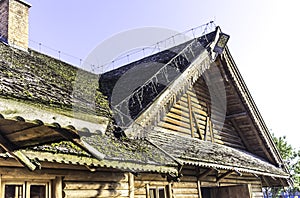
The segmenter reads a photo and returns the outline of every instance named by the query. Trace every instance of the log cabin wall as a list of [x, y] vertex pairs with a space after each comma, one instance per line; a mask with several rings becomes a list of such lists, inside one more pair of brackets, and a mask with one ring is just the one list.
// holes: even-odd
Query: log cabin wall
[[[130, 197], [130, 189], [129, 187], [130, 183], [129, 179], [130, 177], [130, 173], [123, 172], [119, 170], [110, 168], [98, 168], [96, 172], [92, 172], [85, 167], [81, 166], [62, 164], [57, 164], [47, 163], [46, 168], [42, 168], [41, 170], [30, 171], [18, 164], [13, 160], [8, 159], [6, 160], [0, 160], [0, 198], [4, 197], [5, 185], [21, 185], [25, 195], [25, 189], [29, 189], [31, 184], [46, 185], [47, 194], [46, 198], [60, 198], [93, 197]], [[26, 194], [26, 197], [31, 197], [31, 195]]]
[[[221, 179], [221, 176], [228, 173], [226, 170], [217, 172], [218, 171], [214, 170], [210, 171], [209, 169], [198, 169], [193, 166], [186, 166], [182, 172], [184, 177], [181, 177], [179, 182], [172, 181], [168, 183], [168, 179], [160, 174], [154, 174], [142, 173], [134, 177], [134, 198], [153, 198], [149, 195], [154, 192], [154, 188], [155, 189], [165, 189], [165, 197], [169, 198], [197, 198], [201, 197], [199, 194], [199, 190], [204, 189], [217, 189], [220, 187], [229, 187], [227, 188], [238, 186], [246, 186], [248, 193], [251, 194], [252, 198], [263, 198], [262, 187], [262, 183], [260, 178], [253, 175], [245, 173], [241, 175], [234, 172]], [[240, 197], [237, 192], [235, 196]], [[203, 196], [202, 198], [207, 198]], [[153, 192], [149, 192], [152, 190]]]

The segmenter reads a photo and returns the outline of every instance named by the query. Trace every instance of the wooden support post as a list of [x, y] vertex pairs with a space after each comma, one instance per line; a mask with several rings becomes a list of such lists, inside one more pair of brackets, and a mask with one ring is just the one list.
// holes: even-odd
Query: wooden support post
[[202, 198], [201, 189], [201, 183], [199, 178], [198, 177], [197, 182], [198, 196], [198, 198]]
[[192, 111], [192, 107], [191, 98], [189, 94], [187, 94], [188, 103], [189, 113], [189, 121], [190, 125], [191, 135], [194, 139], [195, 136], [194, 133], [193, 120]]
[[129, 182], [129, 198], [134, 198], [134, 175], [132, 173], [128, 173], [129, 175], [128, 174]]
[[197, 130], [199, 134], [199, 137], [202, 141], [203, 139], [203, 137], [200, 131], [200, 126], [199, 125], [195, 114], [193, 110], [192, 113], [192, 114], [196, 124]]
[[172, 189], [172, 185], [170, 182], [168, 185], [168, 194], [169, 196], [168, 197], [172, 198], [173, 196]]
[[146, 186], [146, 198], [150, 198], [150, 190], [149, 183], [147, 183]]
[[198, 179], [199, 180], [203, 179], [204, 178], [208, 175], [214, 171], [214, 169], [207, 169], [206, 171], [201, 174], [199, 174]]
[[57, 176], [53, 181], [53, 192], [54, 190], [53, 194], [55, 198], [63, 198], [63, 184], [62, 177]]
[[232, 174], [234, 171], [227, 171], [227, 172], [218, 177], [217, 178], [217, 182], [219, 182], [226, 177]]

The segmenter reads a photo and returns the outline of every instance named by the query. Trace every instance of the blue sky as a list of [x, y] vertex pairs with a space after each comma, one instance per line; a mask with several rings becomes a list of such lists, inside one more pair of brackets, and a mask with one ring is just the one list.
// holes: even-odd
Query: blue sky
[[[300, 96], [299, 91], [300, 79], [298, 75], [300, 65], [298, 59], [300, 42], [298, 38], [300, 13], [298, 10], [300, 2], [296, 0], [258, 0], [246, 1], [230, 0], [226, 1], [218, 0], [209, 1], [195, 0], [184, 1], [180, 0], [149, 1], [143, 0], [134, 0], [122, 1], [113, 0], [109, 1], [91, 0], [82, 1], [60, 0], [28, 0], [32, 5], [30, 12], [30, 47], [39, 49], [38, 43], [83, 59], [97, 46], [112, 36], [124, 31], [136, 28], [149, 27], [156, 27], [165, 28], [181, 32], [206, 23], [212, 20], [221, 27], [223, 31], [231, 36], [228, 46], [248, 87], [269, 129], [277, 135], [286, 135], [289, 142], [298, 147], [298, 115], [300, 111]], [[58, 57], [57, 52], [42, 47], [41, 51]], [[74, 60], [73, 64], [79, 64], [79, 60]]]

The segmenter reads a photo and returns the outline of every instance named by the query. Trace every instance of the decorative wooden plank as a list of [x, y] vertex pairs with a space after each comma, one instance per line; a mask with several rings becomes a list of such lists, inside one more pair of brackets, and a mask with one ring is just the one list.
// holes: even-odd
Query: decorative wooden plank
[[187, 95], [188, 99], [188, 103], [189, 115], [189, 121], [190, 125], [191, 135], [194, 139], [195, 136], [194, 133], [193, 120], [192, 109], [191, 102], [191, 98], [189, 94]]
[[207, 135], [209, 128], [210, 119], [211, 118], [207, 117], [206, 122], [205, 132], [204, 136], [204, 140], [207, 141]]
[[214, 142], [214, 137], [213, 128], [211, 120], [209, 120], [209, 128], [211, 140], [211, 142]]
[[199, 137], [202, 141], [204, 139], [201, 133], [201, 129], [198, 123], [198, 121], [194, 112], [193, 110], [192, 113], [194, 120], [196, 124], [197, 129], [199, 136]]

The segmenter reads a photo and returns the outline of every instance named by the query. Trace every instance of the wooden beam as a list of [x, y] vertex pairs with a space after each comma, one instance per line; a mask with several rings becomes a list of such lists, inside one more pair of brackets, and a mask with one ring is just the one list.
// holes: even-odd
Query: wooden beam
[[23, 165], [27, 167], [28, 168], [32, 171], [36, 169], [37, 168], [35, 164], [33, 164], [27, 156], [20, 151], [16, 150], [18, 149], [16, 145], [10, 141], [1, 134], [0, 135], [0, 144], [4, 149], [6, 151], [10, 154], [18, 161]]
[[265, 182], [268, 187], [270, 187], [270, 184], [265, 176], [263, 176], [261, 177], [264, 182]]
[[149, 183], [147, 183], [146, 186], [146, 198], [150, 198], [150, 190]]
[[11, 154], [20, 162], [28, 168], [29, 168], [29, 170], [33, 171], [38, 167], [30, 161], [30, 160], [25, 154], [18, 150], [19, 151], [10, 152], [10, 154]]
[[218, 178], [217, 176], [217, 181], [215, 182], [219, 182], [226, 177], [232, 174], [234, 171], [230, 170], [231, 171], [228, 171], [220, 176]]
[[192, 111], [192, 113], [194, 120], [196, 124], [197, 129], [199, 136], [200, 140], [203, 140], [204, 139], [201, 133], [201, 130], [200, 125], [199, 125], [194, 111]]
[[172, 184], [170, 183], [168, 183], [168, 194], [169, 196], [167, 197], [171, 197], [169, 198], [173, 197], [172, 188]]
[[194, 132], [193, 121], [192, 110], [191, 97], [188, 93], [187, 96], [188, 101], [189, 115], [189, 121], [190, 125], [191, 135], [193, 138], [195, 137]]
[[207, 169], [206, 171], [201, 174], [199, 174], [198, 179], [199, 180], [203, 179], [204, 178], [208, 175], [214, 171], [214, 169]]
[[128, 173], [128, 176], [129, 180], [128, 178], [129, 190], [129, 198], [134, 198], [134, 189], [135, 191], [134, 184], [134, 175], [132, 173]]
[[62, 177], [58, 176], [53, 180], [53, 187], [54, 193], [53, 193], [55, 198], [63, 198], [63, 183], [62, 179], [63, 181]]
[[246, 116], [247, 114], [247, 112], [239, 112], [241, 113], [236, 113], [229, 115], [226, 116], [226, 119], [232, 119], [237, 117]]
[[207, 117], [206, 120], [205, 132], [204, 136], [204, 140], [207, 141], [207, 134], [209, 129], [209, 125], [210, 119], [211, 118]]
[[199, 177], [197, 180], [197, 186], [198, 194], [198, 198], [202, 198], [201, 187], [201, 183]]
[[214, 142], [214, 138], [213, 129], [211, 118], [210, 120], [209, 125], [211, 140], [211, 142]]
[[242, 142], [248, 151], [252, 151], [245, 136], [240, 130], [235, 120], [233, 119], [231, 119], [230, 122], [232, 123], [233, 127], [236, 131], [237, 133], [240, 137], [242, 141]]

